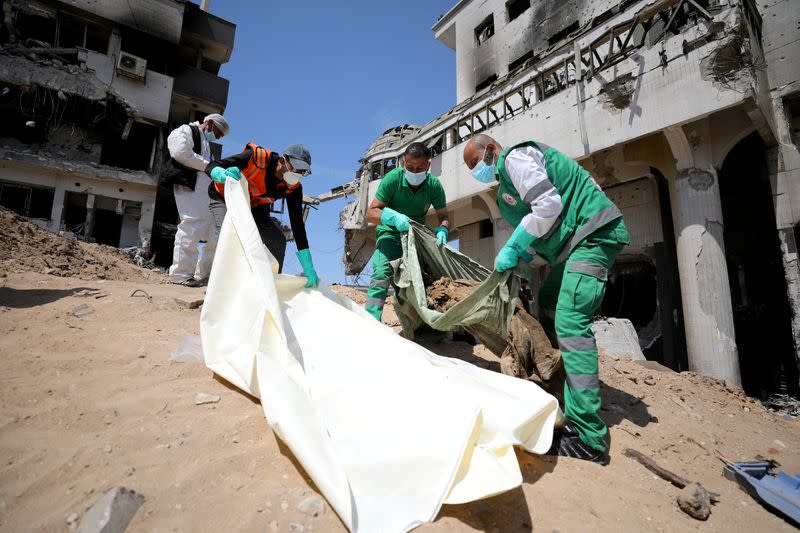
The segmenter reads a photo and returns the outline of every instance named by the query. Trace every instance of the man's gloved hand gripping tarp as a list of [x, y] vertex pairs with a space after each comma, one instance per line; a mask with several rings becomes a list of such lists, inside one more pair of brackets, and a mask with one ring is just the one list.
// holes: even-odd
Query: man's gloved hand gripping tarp
[[212, 370], [247, 393], [260, 398], [267, 422], [291, 450], [345, 524], [352, 531], [405, 531], [435, 518], [442, 503], [461, 503], [486, 497], [517, 487], [522, 480], [513, 445], [541, 454], [550, 446], [557, 401], [532, 383], [484, 370], [457, 360], [440, 357], [399, 336], [350, 301], [326, 289], [304, 290], [305, 278], [277, 274], [277, 264], [262, 243], [249, 208], [248, 192], [243, 181], [228, 180], [225, 185], [227, 211], [201, 317], [201, 331], [206, 364]]
[[[395, 297], [395, 311], [408, 338], [413, 338], [413, 331], [423, 323], [439, 331], [453, 331], [463, 327], [478, 326], [503, 338], [508, 337], [508, 326], [521, 283], [520, 273], [530, 277], [525, 265], [505, 272], [491, 271], [468, 257], [451, 248], [438, 246], [437, 238], [425, 227], [412, 221], [409, 231], [402, 236], [403, 256], [391, 263], [393, 268], [393, 282], [397, 289]], [[472, 280], [480, 283], [468, 297], [460, 301], [443, 313], [429, 308], [425, 288], [441, 277]]]

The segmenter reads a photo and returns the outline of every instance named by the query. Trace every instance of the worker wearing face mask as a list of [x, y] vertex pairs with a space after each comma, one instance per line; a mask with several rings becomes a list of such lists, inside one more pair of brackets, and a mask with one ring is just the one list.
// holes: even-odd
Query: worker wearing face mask
[[286, 238], [275, 220], [270, 216], [270, 207], [277, 199], [285, 199], [289, 215], [291, 228], [297, 248], [297, 256], [307, 280], [306, 288], [318, 286], [318, 276], [314, 267], [309, 247], [303, 215], [303, 191], [301, 181], [303, 177], [311, 174], [311, 154], [303, 145], [295, 144], [289, 146], [280, 154], [250, 142], [241, 153], [211, 163], [206, 169], [213, 181], [208, 190], [211, 211], [213, 215], [217, 233], [220, 231], [226, 212], [224, 189], [225, 178], [241, 179], [243, 175], [248, 184], [252, 214], [262, 240], [279, 264], [282, 271], [286, 245]]
[[399, 167], [387, 173], [382, 179], [367, 213], [367, 221], [376, 224], [377, 243], [373, 259], [373, 271], [366, 302], [366, 310], [380, 321], [392, 274], [390, 262], [402, 256], [401, 234], [409, 229], [409, 219], [425, 225], [426, 214], [432, 205], [435, 210], [440, 225], [433, 230], [440, 245], [446, 244], [448, 238], [449, 226], [446, 208], [446, 199], [444, 189], [439, 180], [430, 173], [431, 153], [424, 143], [415, 142], [408, 146], [403, 155], [403, 167]]
[[562, 430], [557, 431], [549, 455], [568, 456], [604, 464], [607, 460], [606, 451], [607, 427], [599, 415], [601, 403], [599, 383], [597, 346], [591, 328], [593, 316], [602, 302], [608, 274], [617, 255], [630, 240], [619, 210], [603, 192], [589, 173], [576, 162], [559, 151], [540, 142], [524, 142], [505, 149], [494, 139], [484, 134], [477, 134], [465, 145], [463, 158], [476, 180], [489, 184], [497, 184], [497, 204], [502, 215], [515, 229], [497, 256], [495, 266], [498, 271], [512, 270], [520, 261], [529, 262], [536, 253], [553, 265], [539, 292], [540, 320], [546, 331], [557, 338], [567, 377], [564, 392], [564, 409], [567, 422]]
[[[173, 190], [180, 220], [176, 231], [173, 254], [173, 262], [169, 270], [169, 279], [173, 283], [194, 287], [202, 286], [209, 276], [215, 250], [217, 235], [214, 229], [206, 191], [211, 181], [205, 170], [211, 160], [210, 142], [214, 142], [229, 132], [229, 125], [223, 116], [217, 113], [206, 116], [202, 124], [195, 122], [181, 126], [172, 131], [168, 137], [167, 144], [171, 159], [166, 166], [172, 173], [172, 180], [165, 183], [173, 183]], [[179, 173], [183, 176], [175, 179]]]

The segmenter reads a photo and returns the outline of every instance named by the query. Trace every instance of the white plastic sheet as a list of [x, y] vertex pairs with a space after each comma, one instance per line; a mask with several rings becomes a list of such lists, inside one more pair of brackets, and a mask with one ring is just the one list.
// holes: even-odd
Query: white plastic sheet
[[435, 518], [442, 503], [462, 503], [491, 496], [519, 486], [523, 480], [513, 448], [515, 444], [540, 454], [550, 447], [557, 408], [557, 400], [532, 383], [491, 372], [457, 360], [441, 357], [399, 336], [350, 301], [325, 288], [304, 290], [305, 278], [277, 274], [277, 263], [262, 243], [249, 209], [248, 193], [243, 181], [228, 180], [225, 186], [227, 211], [201, 316], [201, 334], [206, 365], [219, 375], [260, 400], [268, 423], [292, 451], [350, 531], [405, 531]]

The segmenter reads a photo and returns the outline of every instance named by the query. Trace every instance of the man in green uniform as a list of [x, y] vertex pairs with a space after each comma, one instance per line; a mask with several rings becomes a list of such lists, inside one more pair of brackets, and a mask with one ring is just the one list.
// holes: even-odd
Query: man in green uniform
[[403, 155], [403, 167], [399, 167], [389, 172], [383, 177], [367, 213], [367, 221], [376, 224], [377, 242], [373, 260], [373, 271], [366, 302], [366, 309], [371, 315], [380, 320], [387, 295], [392, 272], [389, 262], [400, 258], [402, 254], [401, 233], [409, 230], [409, 219], [424, 225], [426, 215], [432, 204], [438, 217], [439, 225], [434, 231], [440, 245], [447, 243], [449, 223], [447, 218], [445, 193], [440, 181], [429, 172], [431, 156], [430, 151], [423, 143], [416, 142], [409, 145]]
[[601, 404], [599, 387], [597, 347], [591, 328], [592, 319], [603, 299], [608, 272], [616, 256], [630, 240], [619, 210], [608, 198], [585, 169], [562, 153], [542, 143], [529, 141], [504, 149], [495, 139], [479, 133], [466, 144], [463, 158], [476, 180], [498, 185], [497, 202], [502, 215], [516, 229], [496, 257], [495, 267], [499, 271], [514, 269], [520, 260], [530, 262], [536, 253], [553, 265], [538, 294], [542, 325], [551, 334], [555, 332], [567, 375], [564, 393], [566, 426], [554, 436], [553, 446], [548, 454], [574, 457], [605, 464], [607, 460], [606, 450], [607, 428], [599, 414]]

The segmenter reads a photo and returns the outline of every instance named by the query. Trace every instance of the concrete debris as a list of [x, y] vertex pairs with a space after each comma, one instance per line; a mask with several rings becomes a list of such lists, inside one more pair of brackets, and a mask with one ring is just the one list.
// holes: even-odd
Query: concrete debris
[[762, 403], [766, 409], [778, 415], [789, 419], [793, 419], [800, 416], [800, 399], [794, 398], [786, 394], [773, 394], [763, 401]]
[[297, 507], [297, 510], [308, 516], [315, 517], [322, 515], [325, 510], [325, 505], [322, 499], [316, 495], [311, 495], [300, 502]]
[[184, 309], [197, 309], [201, 307], [204, 303], [204, 299], [185, 300], [181, 299], [175, 299], [175, 302], [179, 308]]
[[78, 528], [78, 533], [123, 533], [133, 517], [144, 501], [144, 496], [124, 487], [114, 487], [101, 496], [85, 513]]
[[149, 351], [147, 345], [143, 344], [138, 347], [137, 352], [137, 358], [143, 358], [147, 357], [148, 354], [149, 356]]
[[677, 503], [682, 511], [696, 519], [702, 521], [707, 520], [711, 512], [711, 498], [709, 492], [700, 484], [694, 482], [683, 488], [677, 497]]
[[290, 525], [291, 531], [299, 533], [303, 533], [305, 532], [305, 528], [302, 524], [298, 523], [291, 523]]
[[73, 306], [72, 313], [75, 317], [81, 318], [90, 314], [94, 313], [94, 309], [90, 306], [84, 303], [85, 304], [80, 304]]
[[214, 395], [198, 392], [195, 398], [195, 405], [201, 405], [214, 403], [218, 403], [221, 399], [219, 395]]
[[182, 363], [203, 363], [204, 359], [201, 340], [199, 335], [184, 334], [181, 339], [176, 349], [172, 353], [170, 357], [171, 361]]
[[76, 528], [78, 524], [79, 515], [78, 514], [73, 512], [67, 517], [66, 521], [70, 531], [74, 531]]
[[630, 321], [626, 319], [614, 318], [597, 319], [592, 325], [592, 330], [595, 336], [599, 353], [612, 357], [617, 356], [636, 361], [642, 361], [646, 360], [640, 347], [639, 340], [634, 327]]

